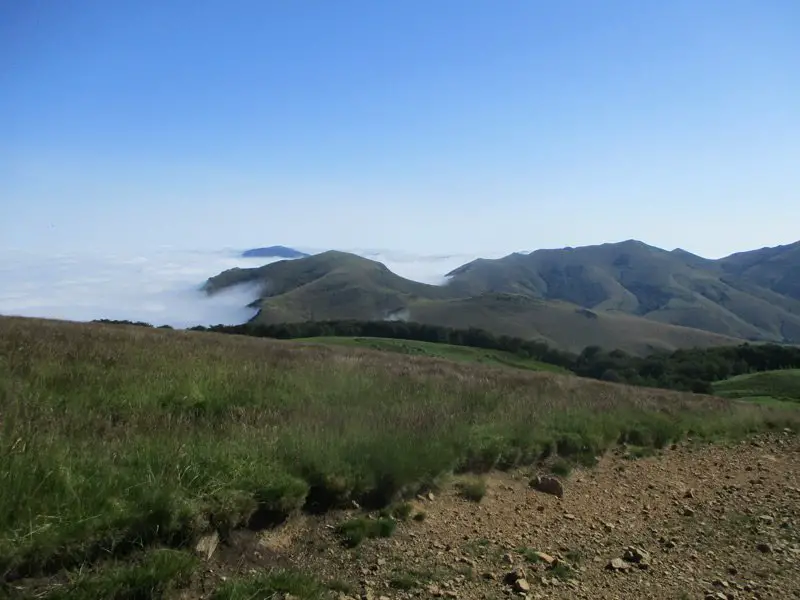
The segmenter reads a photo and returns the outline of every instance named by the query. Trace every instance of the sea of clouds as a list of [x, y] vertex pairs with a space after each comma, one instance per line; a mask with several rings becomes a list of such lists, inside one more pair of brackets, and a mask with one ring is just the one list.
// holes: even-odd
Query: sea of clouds
[[[232, 267], [257, 267], [279, 259], [241, 258], [241, 250], [230, 249], [205, 251], [162, 248], [145, 253], [131, 254], [65, 254], [53, 256], [23, 251], [0, 251], [0, 315], [11, 315], [85, 321], [104, 318], [138, 321], [181, 328], [202, 325], [243, 323], [255, 315], [255, 310], [246, 306], [257, 297], [258, 287], [253, 285], [238, 286], [209, 297], [199, 290], [207, 278]], [[423, 283], [443, 284], [447, 272], [477, 257], [469, 255], [445, 255], [427, 256], [377, 250], [349, 250], [359, 255], [381, 262], [398, 275]], [[298, 248], [309, 253], [313, 249]]]

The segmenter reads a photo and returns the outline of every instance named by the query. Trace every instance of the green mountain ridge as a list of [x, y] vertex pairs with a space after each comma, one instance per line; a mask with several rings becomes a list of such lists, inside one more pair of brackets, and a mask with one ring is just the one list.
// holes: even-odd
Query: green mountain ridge
[[669, 252], [630, 240], [619, 244], [513, 254], [497, 260], [477, 259], [450, 272], [448, 284], [439, 286], [415, 282], [396, 275], [381, 263], [345, 252], [331, 251], [304, 258], [276, 262], [254, 269], [231, 269], [209, 279], [203, 288], [210, 294], [242, 282], [260, 285], [259, 299], [251, 305], [258, 309], [254, 322], [273, 323], [336, 319], [378, 320], [397, 319], [463, 328], [472, 326], [502, 334], [542, 340], [558, 348], [579, 351], [590, 344], [618, 348], [638, 354], [683, 347], [729, 345], [745, 339], [782, 341], [800, 325], [797, 301], [745, 280], [735, 288], [721, 280], [721, 268], [706, 266], [716, 263], [681, 251]]
[[632, 239], [621, 243], [554, 250], [538, 250], [526, 255], [490, 260], [478, 259], [449, 272], [450, 283], [463, 295], [473, 295], [493, 291], [524, 293], [546, 300], [563, 300], [592, 310], [628, 314], [667, 324], [685, 326], [743, 339], [796, 343], [800, 341], [800, 301], [793, 293], [800, 290], [800, 243], [736, 254], [719, 260], [705, 259], [682, 250], [666, 251]]
[[251, 305], [259, 310], [253, 321], [267, 323], [344, 319], [369, 320], [398, 319], [462, 328], [477, 327], [499, 334], [542, 340], [563, 350], [578, 351], [591, 344], [641, 354], [656, 350], [736, 344], [743, 340], [800, 343], [800, 278], [800, 243], [739, 253], [718, 260], [706, 259], [680, 249], [668, 251], [634, 240], [573, 248], [538, 250], [528, 254], [514, 253], [499, 259], [476, 259], [449, 272], [446, 285], [423, 284], [398, 276], [381, 263], [346, 252], [330, 251], [299, 259], [278, 261], [258, 268], [229, 270], [209, 279], [203, 288], [210, 294], [242, 282], [260, 285], [259, 299]]

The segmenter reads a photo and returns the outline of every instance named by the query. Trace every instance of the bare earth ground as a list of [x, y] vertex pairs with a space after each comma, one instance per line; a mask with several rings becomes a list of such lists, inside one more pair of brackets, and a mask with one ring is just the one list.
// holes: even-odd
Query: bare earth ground
[[[681, 598], [800, 598], [800, 439], [789, 431], [731, 445], [700, 446], [687, 442], [665, 451], [659, 456], [630, 460], [621, 451], [603, 458], [595, 468], [575, 470], [566, 480], [563, 499], [532, 490], [528, 483], [535, 470], [489, 474], [488, 492], [479, 504], [465, 499], [450, 485], [436, 494], [415, 500], [415, 510], [425, 512], [425, 520], [401, 522], [392, 538], [365, 540], [356, 550], [343, 548], [333, 526], [360, 513], [356, 510], [323, 518], [301, 517], [274, 531], [240, 533], [231, 545], [221, 546], [188, 597], [206, 598], [216, 580], [233, 571], [242, 573], [272, 565], [293, 566], [325, 580], [339, 580], [342, 597], [381, 598], [584, 598], [588, 599]], [[635, 547], [627, 562], [616, 563], [625, 570], [609, 570], [610, 560], [624, 558], [626, 547]], [[555, 558], [555, 569], [534, 558], [537, 550]], [[506, 577], [517, 566], [525, 572]], [[522, 574], [526, 581], [513, 583]]]

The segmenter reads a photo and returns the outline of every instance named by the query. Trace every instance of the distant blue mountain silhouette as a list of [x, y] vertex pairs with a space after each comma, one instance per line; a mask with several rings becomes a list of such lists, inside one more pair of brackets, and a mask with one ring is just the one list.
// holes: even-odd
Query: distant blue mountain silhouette
[[242, 253], [242, 257], [249, 258], [259, 257], [260, 258], [283, 258], [287, 259], [296, 258], [302, 258], [310, 255], [288, 247], [277, 245], [279, 246], [273, 246], [246, 250]]

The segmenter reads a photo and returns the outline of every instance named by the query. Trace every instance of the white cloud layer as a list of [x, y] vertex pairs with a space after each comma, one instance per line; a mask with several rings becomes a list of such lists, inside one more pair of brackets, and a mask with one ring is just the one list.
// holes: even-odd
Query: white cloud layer
[[[160, 249], [140, 255], [67, 255], [51, 256], [21, 251], [0, 251], [0, 314], [84, 321], [103, 318], [139, 321], [182, 328], [199, 325], [244, 323], [256, 313], [246, 306], [256, 298], [255, 286], [240, 286], [209, 297], [198, 290], [208, 277], [233, 267], [257, 267], [272, 260], [240, 258], [240, 250], [195, 251]], [[476, 257], [464, 255], [415, 256], [411, 254], [376, 250], [353, 250], [358, 254], [384, 263], [391, 270], [401, 276], [426, 283], [441, 284], [447, 272]]]

